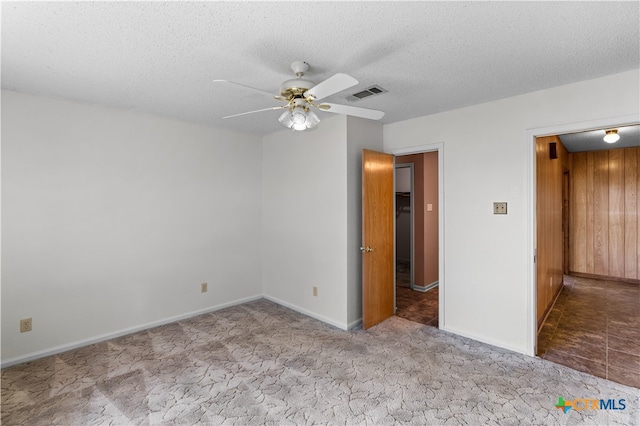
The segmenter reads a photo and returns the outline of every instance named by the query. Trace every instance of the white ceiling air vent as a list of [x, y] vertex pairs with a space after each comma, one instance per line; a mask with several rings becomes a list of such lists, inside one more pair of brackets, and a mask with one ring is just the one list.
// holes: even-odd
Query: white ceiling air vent
[[356, 102], [361, 100], [365, 98], [381, 94], [388, 91], [379, 86], [375, 85], [361, 91], [347, 96], [346, 99], [349, 102]]

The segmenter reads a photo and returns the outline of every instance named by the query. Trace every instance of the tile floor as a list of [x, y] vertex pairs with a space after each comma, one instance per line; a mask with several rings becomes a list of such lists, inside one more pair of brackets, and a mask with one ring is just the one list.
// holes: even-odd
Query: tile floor
[[439, 289], [436, 287], [426, 292], [415, 291], [397, 284], [396, 289], [396, 306], [397, 308], [396, 315], [405, 319], [427, 325], [438, 327], [438, 313]]
[[542, 328], [538, 337], [538, 354], [541, 358], [626, 385], [640, 388], [640, 285], [602, 280], [565, 276], [563, 289]]

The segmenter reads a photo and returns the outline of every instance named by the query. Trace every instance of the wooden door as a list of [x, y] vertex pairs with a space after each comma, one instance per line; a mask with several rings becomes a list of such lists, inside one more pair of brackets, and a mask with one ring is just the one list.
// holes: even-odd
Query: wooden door
[[363, 279], [362, 286], [363, 308], [363, 328], [367, 329], [385, 320], [394, 314], [394, 249], [393, 245], [394, 235], [394, 213], [393, 209], [394, 195], [393, 188], [394, 160], [392, 155], [369, 150], [362, 151], [362, 251]]

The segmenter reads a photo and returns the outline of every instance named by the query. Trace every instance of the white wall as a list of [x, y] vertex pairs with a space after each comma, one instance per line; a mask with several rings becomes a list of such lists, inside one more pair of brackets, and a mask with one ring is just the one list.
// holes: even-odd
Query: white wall
[[[362, 316], [361, 283], [362, 272], [360, 247], [361, 242], [361, 152], [363, 148], [382, 150], [382, 125], [378, 122], [352, 117], [332, 116], [324, 119], [315, 130], [302, 133], [285, 130], [264, 137], [263, 158], [263, 281], [265, 297], [343, 329], [351, 328], [360, 324]], [[311, 289], [318, 286], [318, 296], [314, 297]]]
[[[334, 116], [323, 120], [314, 130], [302, 133], [285, 130], [263, 137], [263, 276], [263, 286], [265, 295], [272, 300], [342, 328], [347, 328], [347, 300], [346, 296], [347, 258], [347, 207], [346, 116]], [[312, 286], [318, 286], [318, 297], [313, 297]]]
[[[261, 173], [262, 151], [260, 137], [207, 128], [138, 113], [2, 91], [2, 360], [4, 364], [40, 353], [210, 309], [261, 295]], [[33, 332], [19, 334], [19, 319], [33, 317]], [[200, 294], [200, 282], [208, 282], [209, 292]]]
[[[444, 142], [444, 211], [445, 318], [446, 329], [482, 341], [525, 353], [530, 352], [528, 322], [528, 273], [529, 257], [527, 244], [528, 214], [534, 211], [528, 197], [532, 146], [527, 136], [527, 129], [537, 128], [640, 113], [639, 71], [635, 70], [610, 76], [392, 124], [384, 125], [384, 148], [388, 152], [412, 146]], [[508, 216], [492, 215], [493, 201], [508, 201]]]

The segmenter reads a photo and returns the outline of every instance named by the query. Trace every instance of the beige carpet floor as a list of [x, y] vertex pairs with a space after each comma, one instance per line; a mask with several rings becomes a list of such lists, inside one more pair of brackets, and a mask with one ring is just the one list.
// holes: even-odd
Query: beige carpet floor
[[[531, 424], [610, 424], [637, 425], [640, 414], [640, 390], [583, 373], [537, 358], [532, 358], [443, 332], [437, 329], [395, 317], [367, 331], [342, 331], [263, 299], [2, 370], [1, 425], [87, 425], [324, 424], [516, 425]], [[566, 401], [581, 398], [625, 399], [625, 410], [559, 410], [555, 406], [560, 396]]]

